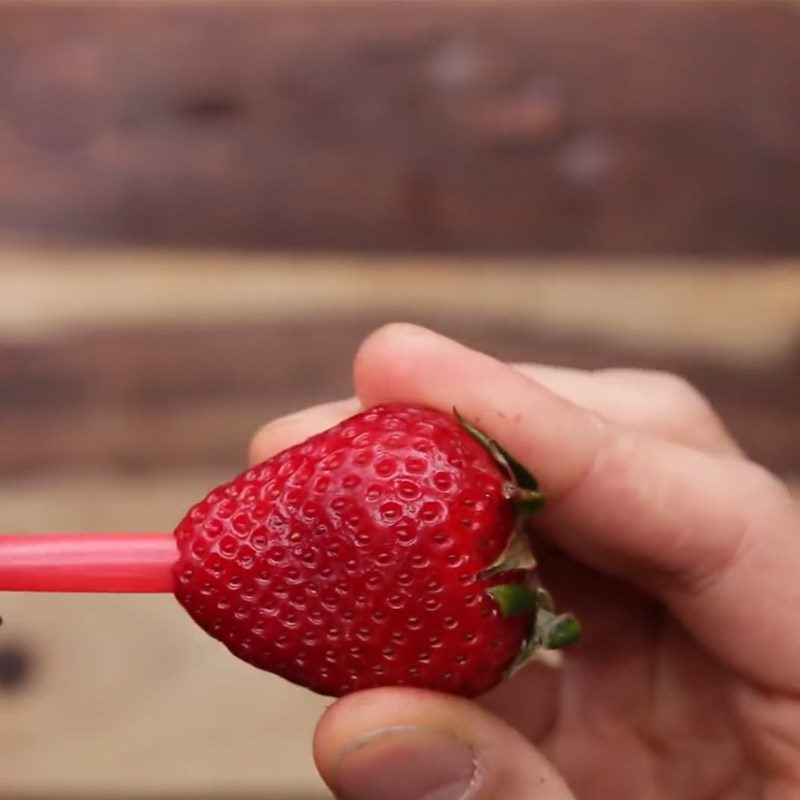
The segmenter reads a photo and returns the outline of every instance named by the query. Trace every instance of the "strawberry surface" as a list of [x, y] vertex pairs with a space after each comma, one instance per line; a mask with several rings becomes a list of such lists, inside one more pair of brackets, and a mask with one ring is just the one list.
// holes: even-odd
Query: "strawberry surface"
[[482, 575], [505, 550], [515, 525], [515, 508], [508, 496], [508, 477], [487, 448], [468, 433], [455, 417], [420, 407], [390, 404], [365, 411], [249, 470], [215, 490], [188, 512], [175, 531], [180, 556], [174, 570], [176, 597], [197, 623], [243, 660], [323, 694], [338, 695], [381, 685], [419, 686], [474, 697], [497, 684], [525, 646], [531, 630], [530, 614], [504, 615], [489, 590], [493, 585], [523, 583], [527, 576], [518, 569], [488, 578]]

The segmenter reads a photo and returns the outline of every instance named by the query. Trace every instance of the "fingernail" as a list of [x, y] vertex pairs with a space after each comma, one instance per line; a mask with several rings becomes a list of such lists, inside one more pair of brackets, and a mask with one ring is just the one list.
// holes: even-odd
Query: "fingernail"
[[462, 800], [466, 798], [474, 779], [475, 767], [473, 752], [465, 743], [446, 733], [425, 728], [399, 727], [366, 736], [355, 742], [343, 755], [335, 771], [335, 784], [341, 800]]

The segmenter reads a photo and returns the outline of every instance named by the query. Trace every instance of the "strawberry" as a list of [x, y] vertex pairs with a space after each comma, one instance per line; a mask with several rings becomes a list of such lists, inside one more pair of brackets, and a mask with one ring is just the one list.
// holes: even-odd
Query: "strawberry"
[[542, 503], [535, 480], [500, 447], [462, 419], [413, 405], [385, 405], [365, 411], [249, 470], [209, 494], [188, 512], [174, 531], [179, 554], [173, 570], [175, 595], [195, 621], [243, 660], [323, 694], [336, 696], [381, 685], [419, 686], [473, 697], [489, 690], [539, 646], [559, 647], [577, 638], [577, 624], [571, 615], [555, 616], [548, 594], [537, 586], [523, 525], [529, 512]]

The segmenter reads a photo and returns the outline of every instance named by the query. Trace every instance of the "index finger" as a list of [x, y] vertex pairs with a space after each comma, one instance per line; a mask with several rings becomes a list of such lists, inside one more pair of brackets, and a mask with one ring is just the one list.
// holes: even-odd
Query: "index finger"
[[717, 658], [750, 679], [782, 689], [797, 690], [800, 686], [796, 665], [800, 662], [800, 637], [790, 617], [800, 604], [800, 515], [786, 488], [762, 469], [740, 459], [701, 452], [610, 421], [566, 401], [502, 363], [428, 331], [408, 325], [393, 325], [376, 332], [361, 348], [355, 366], [356, 389], [365, 406], [392, 401], [416, 402], [446, 411], [456, 406], [466, 418], [485, 430], [535, 473], [550, 503], [540, 522], [555, 543], [577, 560], [621, 578], [658, 597]]

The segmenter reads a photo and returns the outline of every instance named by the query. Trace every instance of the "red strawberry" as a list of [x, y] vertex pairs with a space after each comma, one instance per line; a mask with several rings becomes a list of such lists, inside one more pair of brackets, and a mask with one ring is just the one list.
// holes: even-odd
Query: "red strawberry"
[[546, 593], [531, 587], [532, 561], [514, 530], [527, 500], [539, 500], [534, 481], [492, 442], [454, 417], [418, 407], [394, 405], [370, 409], [264, 462], [217, 489], [191, 509], [175, 531], [180, 556], [174, 570], [176, 597], [200, 626], [243, 660], [324, 694], [337, 695], [380, 685], [417, 686], [474, 696], [487, 690], [536, 645], [561, 646], [577, 634], [573, 617], [554, 617]]

